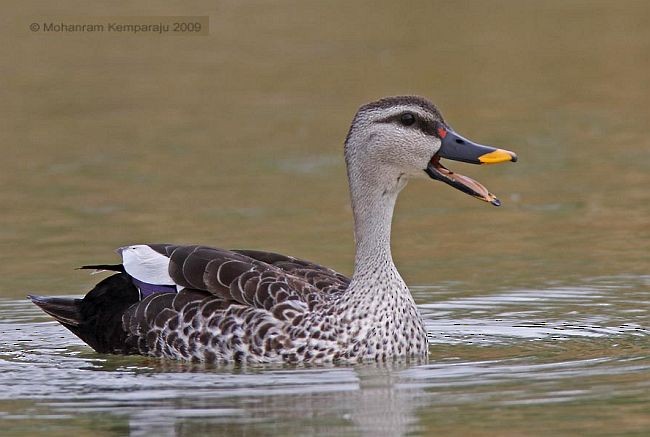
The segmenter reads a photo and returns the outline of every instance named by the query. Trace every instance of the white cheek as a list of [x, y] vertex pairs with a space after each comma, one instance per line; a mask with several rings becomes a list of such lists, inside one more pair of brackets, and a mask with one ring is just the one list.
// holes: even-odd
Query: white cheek
[[442, 142], [439, 138], [435, 138], [433, 142], [433, 153], [432, 155], [438, 152], [442, 145]]
[[419, 147], [414, 151], [413, 158], [412, 166], [418, 170], [424, 170], [428, 165], [430, 161], [440, 148], [441, 144], [440, 140], [434, 137], [428, 137], [421, 142]]
[[420, 178], [428, 177], [425, 172], [426, 169], [435, 153], [439, 150], [441, 143], [439, 139], [431, 137], [424, 139], [419, 143], [418, 147], [414, 147], [408, 157], [408, 161], [406, 164], [407, 169], [403, 172], [409, 175], [409, 177]]

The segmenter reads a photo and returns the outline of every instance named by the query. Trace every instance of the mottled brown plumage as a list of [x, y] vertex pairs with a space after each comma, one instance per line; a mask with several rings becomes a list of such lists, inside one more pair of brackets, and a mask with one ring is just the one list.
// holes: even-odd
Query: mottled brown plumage
[[193, 245], [154, 244], [126, 246], [117, 250], [124, 260], [122, 265], [103, 264], [83, 267], [118, 272], [98, 283], [83, 299], [68, 299], [32, 297], [33, 301], [99, 352], [130, 353], [206, 362], [270, 362], [311, 363], [427, 357], [426, 332], [412, 296], [393, 263], [390, 247], [391, 220], [397, 196], [409, 180], [429, 175], [483, 200], [491, 201], [493, 197], [477, 182], [454, 174], [438, 164], [444, 143], [451, 158], [473, 163], [487, 153], [493, 159], [517, 159], [513, 153], [475, 144], [456, 135], [446, 125], [438, 109], [429, 101], [419, 97], [405, 96], [385, 98], [362, 106], [355, 116], [345, 142], [345, 153], [355, 225], [356, 257], [353, 277], [348, 278], [328, 268], [300, 259], [269, 252], [250, 250], [229, 250]]

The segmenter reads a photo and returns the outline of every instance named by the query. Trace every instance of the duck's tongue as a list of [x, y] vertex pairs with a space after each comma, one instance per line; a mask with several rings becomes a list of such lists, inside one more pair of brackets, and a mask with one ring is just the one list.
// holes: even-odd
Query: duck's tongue
[[440, 158], [443, 158], [476, 164], [487, 164], [511, 161], [516, 163], [517, 159], [516, 154], [509, 151], [475, 143], [457, 134], [447, 126], [438, 128], [438, 135], [441, 139], [441, 146], [437, 153], [433, 156], [425, 171], [431, 178], [442, 181], [472, 196], [496, 206], [502, 205], [494, 194], [490, 193], [485, 186], [466, 176], [451, 171], [440, 163]]
[[440, 162], [440, 157], [437, 153], [432, 159], [426, 170], [430, 177], [444, 182], [472, 196], [490, 203], [495, 206], [500, 206], [501, 204], [498, 198], [493, 194], [488, 191], [486, 187], [469, 177], [451, 171], [445, 167]]

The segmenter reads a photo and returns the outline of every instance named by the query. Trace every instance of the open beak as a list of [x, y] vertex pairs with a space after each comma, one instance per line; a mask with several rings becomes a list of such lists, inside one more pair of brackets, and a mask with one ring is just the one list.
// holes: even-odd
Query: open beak
[[472, 196], [500, 207], [501, 202], [480, 183], [466, 176], [451, 171], [440, 163], [440, 158], [476, 164], [491, 164], [511, 161], [516, 163], [517, 159], [516, 154], [509, 151], [475, 143], [461, 136], [446, 126], [437, 129], [442, 142], [441, 147], [432, 158], [425, 171], [431, 178], [442, 181]]

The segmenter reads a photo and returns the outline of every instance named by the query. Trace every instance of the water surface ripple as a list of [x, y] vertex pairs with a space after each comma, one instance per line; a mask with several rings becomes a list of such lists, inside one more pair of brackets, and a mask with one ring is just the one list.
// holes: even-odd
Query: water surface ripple
[[650, 277], [594, 278], [574, 286], [553, 286], [537, 289], [504, 290], [454, 297], [448, 286], [414, 287], [414, 293], [423, 312], [431, 344], [431, 359], [424, 363], [362, 364], [355, 366], [298, 367], [278, 366], [216, 367], [131, 356], [96, 355], [80, 341], [25, 300], [0, 300], [0, 383], [6, 389], [0, 392], [0, 415], [8, 433], [47, 428], [61, 430], [97, 429], [109, 433], [185, 435], [195, 432], [258, 432], [268, 435], [289, 433], [405, 435], [443, 429], [457, 433], [472, 430], [462, 425], [467, 414], [485, 415], [485, 429], [504, 425], [489, 415], [496, 410], [508, 412], [499, 421], [514, 419], [513, 424], [521, 428], [521, 415], [525, 415], [528, 428], [542, 434], [573, 429], [579, 417], [541, 429], [542, 419], [551, 410], [579, 410], [586, 405], [624, 409], [630, 431], [648, 425], [638, 407], [650, 400], [650, 357], [647, 351], [650, 304], [639, 298], [647, 289]]

